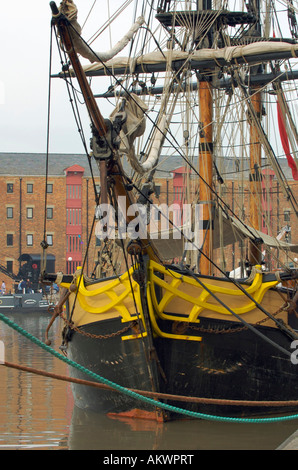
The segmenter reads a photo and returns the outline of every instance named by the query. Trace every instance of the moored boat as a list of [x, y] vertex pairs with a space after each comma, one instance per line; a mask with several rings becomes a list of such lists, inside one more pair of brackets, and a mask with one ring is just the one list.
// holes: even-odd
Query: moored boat
[[[66, 81], [76, 77], [90, 115], [92, 156], [98, 164], [101, 182], [95, 233], [109, 254], [113, 275], [87, 277], [83, 266], [73, 275], [43, 273], [43, 279], [50, 280], [65, 289], [56, 314], [62, 314], [62, 304], [66, 305], [63, 347], [72, 360], [101, 376], [128, 389], [150, 392], [159, 400], [188, 410], [224, 416], [257, 416], [297, 411], [298, 387], [296, 357], [297, 326], [296, 283], [298, 272], [284, 263], [290, 253], [297, 253], [297, 246], [266, 233], [263, 223], [268, 215], [266, 191], [260, 169], [265, 154], [284, 195], [297, 217], [296, 199], [284, 178], [273, 148], [262, 125], [263, 87], [268, 83], [280, 99], [294, 139], [295, 127], [281, 88], [281, 80], [269, 79], [263, 64], [270, 63], [276, 75], [284, 60], [295, 57], [298, 46], [295, 38], [278, 42], [264, 35], [257, 3], [251, 1], [247, 12], [230, 10], [223, 5], [195, 2], [158, 1], [155, 19], [165, 37], [152, 41], [155, 49], [151, 55], [144, 53], [147, 37], [143, 38], [142, 54], [118, 61], [114, 56], [146, 31], [153, 37], [152, 8], [144, 9], [122, 41], [106, 54], [94, 52], [81, 37], [75, 4], [69, 0], [61, 2], [60, 9], [51, 1], [53, 24], [67, 56], [61, 75]], [[102, 390], [74, 384], [75, 403], [82, 408], [90, 408], [105, 413], [159, 419], [172, 419], [180, 415], [112, 390]], [[165, 147], [178, 154], [188, 169], [185, 173], [189, 205], [181, 196], [171, 219], [168, 211], [152, 202], [154, 175]], [[248, 171], [246, 198], [242, 197], [242, 205], [250, 207], [248, 224], [224, 200], [222, 187], [223, 179], [216, 164], [220, 146], [229, 147], [242, 147], [244, 169]], [[114, 84], [106, 95], [110, 99], [114, 93], [115, 105], [109, 119], [103, 119], [87, 77], [113, 76]], [[227, 272], [225, 259], [219, 261], [215, 239], [222, 254], [227, 246], [238, 243], [241, 251], [246, 238], [246, 270], [242, 269], [243, 278], [238, 278]], [[150, 228], [148, 208], [156, 209], [168, 223], [167, 236], [159, 237], [160, 223]], [[278, 268], [270, 272], [263, 259], [279, 250]], [[116, 267], [109, 245], [113, 241], [124, 260]], [[226, 118], [241, 96], [241, 108], [233, 123]], [[288, 150], [287, 157], [296, 180], [295, 161]], [[87, 58], [93, 64], [83, 68], [77, 54]], [[185, 126], [174, 134], [178, 114]], [[197, 178], [197, 185], [192, 193], [190, 172]], [[162, 75], [160, 88], [155, 89], [158, 72]], [[124, 169], [128, 161], [133, 174], [128, 176]], [[77, 378], [85, 378], [85, 373], [72, 370]], [[151, 89], [141, 75], [150, 75]], [[237, 118], [241, 133], [233, 133]], [[145, 134], [145, 119], [153, 129]], [[175, 260], [169, 253], [175, 245]], [[137, 141], [145, 136], [143, 147]]]

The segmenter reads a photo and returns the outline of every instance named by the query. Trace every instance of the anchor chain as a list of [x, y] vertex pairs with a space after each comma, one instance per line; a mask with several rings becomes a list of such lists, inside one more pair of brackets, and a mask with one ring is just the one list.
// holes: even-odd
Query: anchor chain
[[[75, 327], [73, 323], [68, 320], [61, 314], [60, 315], [61, 318], [70, 329], [84, 336], [95, 339], [107, 339], [118, 336], [124, 333], [125, 333], [131, 329], [136, 329], [137, 327], [137, 321], [133, 321], [127, 326], [122, 329], [112, 333], [105, 335], [99, 335], [87, 332], [82, 330], [78, 327]], [[136, 334], [138, 334], [137, 331]]]
[[[243, 326], [235, 328], [223, 328], [221, 329], [205, 328], [193, 326], [189, 326], [190, 329], [196, 330], [205, 333], [222, 334], [240, 332], [245, 330], [249, 327]], [[287, 311], [290, 305], [287, 301], [283, 306], [274, 313], [271, 315], [276, 316], [283, 311]], [[261, 320], [255, 323], [254, 326], [258, 326], [266, 322], [271, 318], [267, 317], [266, 317]]]

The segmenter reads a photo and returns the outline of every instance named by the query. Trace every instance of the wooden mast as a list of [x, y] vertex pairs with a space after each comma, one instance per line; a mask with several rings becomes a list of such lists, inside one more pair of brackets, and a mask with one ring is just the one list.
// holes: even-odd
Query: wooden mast
[[[213, 259], [213, 198], [212, 196], [213, 174], [213, 94], [211, 80], [212, 75], [208, 76], [208, 69], [205, 76], [204, 74], [199, 81], [198, 89], [199, 97], [200, 121], [199, 165], [199, 171], [201, 178], [199, 184], [200, 226], [200, 242], [201, 248], [200, 261], [198, 269], [201, 274], [208, 275], [212, 275], [212, 265], [209, 260]], [[197, 0], [197, 10], [212, 10], [212, 4], [211, 0]], [[213, 40], [213, 32], [212, 28], [206, 33], [205, 39], [211, 48]], [[199, 47], [207, 47], [202, 43]], [[195, 40], [200, 40], [200, 37]]]
[[[250, 196], [249, 201], [250, 205], [249, 209], [250, 213], [250, 225], [257, 230], [261, 231], [261, 213], [260, 209], [262, 206], [262, 185], [261, 180], [262, 176], [261, 169], [261, 147], [259, 127], [258, 124], [260, 123], [262, 114], [262, 93], [260, 90], [260, 85], [251, 86], [250, 93], [251, 113], [250, 120], [250, 180], [249, 184], [250, 192]], [[254, 242], [250, 241], [249, 244], [249, 261], [251, 265], [260, 264], [262, 259], [261, 246], [261, 240], [255, 240]], [[253, 32], [254, 36], [261, 37], [260, 8], [260, 0], [250, 0], [250, 3], [256, 15], [257, 19], [256, 23], [253, 28]], [[260, 66], [255, 68], [255, 72], [262, 72], [264, 67]]]
[[[252, 88], [251, 91], [252, 94], [251, 99], [252, 110], [255, 116], [255, 118], [251, 115], [250, 124], [250, 180], [249, 185], [250, 189], [249, 208], [250, 225], [257, 230], [261, 230], [261, 217], [260, 209], [262, 196], [261, 177], [262, 179], [261, 168], [261, 149], [260, 136], [256, 120], [260, 120], [262, 111], [262, 95], [258, 88]], [[253, 265], [260, 264], [262, 255], [260, 248], [257, 244], [250, 241], [249, 244], [249, 262]]]
[[212, 265], [208, 259], [212, 259], [212, 239], [213, 221], [212, 212], [213, 214], [212, 187], [212, 177], [213, 167], [212, 163], [213, 153], [213, 129], [212, 125], [213, 107], [213, 98], [211, 85], [207, 79], [203, 79], [199, 83], [200, 122], [201, 129], [200, 134], [199, 159], [199, 173], [202, 178], [199, 184], [199, 202], [201, 210], [200, 213], [200, 225], [202, 230], [200, 230], [201, 237], [200, 242], [202, 253], [200, 257], [200, 262], [198, 267], [201, 274], [212, 275], [211, 269]]
[[[94, 128], [98, 136], [105, 138], [108, 134], [108, 121], [104, 119], [99, 110], [96, 101], [74, 47], [71, 38], [68, 27], [68, 21], [63, 14], [59, 12], [55, 2], [50, 2], [53, 18], [57, 26], [62, 44], [69, 57], [76, 77], [78, 81]], [[123, 177], [122, 169], [119, 162], [113, 161], [113, 151], [112, 156], [108, 158], [99, 158], [100, 179], [101, 189], [101, 204], [108, 204], [108, 179], [111, 178], [115, 197], [117, 200], [121, 196], [126, 198], [126, 209], [135, 202], [127, 193], [126, 182]], [[147, 239], [141, 238], [140, 242], [144, 252], [153, 260], [160, 261]], [[126, 212], [125, 216], [127, 224], [135, 218], [132, 216], [128, 216]]]

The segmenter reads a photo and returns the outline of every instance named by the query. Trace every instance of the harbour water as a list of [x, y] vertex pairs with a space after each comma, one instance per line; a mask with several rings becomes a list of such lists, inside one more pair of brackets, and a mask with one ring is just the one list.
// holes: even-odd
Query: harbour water
[[[25, 372], [0, 365], [0, 450], [72, 450], [131, 451], [136, 450], [161, 451], [240, 450], [275, 450], [298, 429], [298, 420], [282, 421], [275, 423], [232, 423], [202, 420], [183, 420], [164, 424], [148, 421], [111, 419], [105, 416], [84, 412], [74, 407], [70, 383]], [[5, 361], [61, 375], [68, 375], [68, 366], [9, 326], [0, 321], [0, 339], [5, 345]], [[45, 332], [50, 318], [49, 314], [27, 314], [8, 314], [11, 320], [40, 340], [44, 340]], [[61, 324], [58, 320], [52, 327], [50, 333], [53, 349], [58, 351], [61, 343]]]

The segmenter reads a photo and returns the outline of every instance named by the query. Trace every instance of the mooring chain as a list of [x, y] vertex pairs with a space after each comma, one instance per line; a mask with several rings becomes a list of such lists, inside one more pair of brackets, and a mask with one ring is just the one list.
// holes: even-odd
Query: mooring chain
[[122, 329], [107, 335], [98, 335], [90, 333], [87, 332], [82, 330], [78, 327], [75, 327], [73, 323], [69, 321], [64, 317], [62, 313], [59, 314], [60, 317], [70, 329], [84, 336], [95, 339], [107, 339], [118, 336], [124, 333], [125, 333], [131, 329], [136, 328], [138, 322], [134, 321], [133, 321], [127, 326]]
[[[247, 329], [247, 326], [243, 326], [235, 328], [220, 329], [206, 328], [199, 327], [193, 326], [189, 326], [189, 328], [195, 330], [200, 331], [206, 333], [221, 334], [238, 332], [243, 331]], [[271, 315], [276, 316], [283, 311], [287, 311], [289, 307], [289, 303], [287, 301], [283, 306], [274, 313]], [[266, 317], [254, 324], [255, 327], [264, 323], [270, 319], [269, 317]]]

